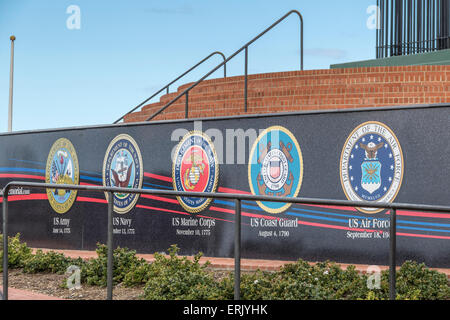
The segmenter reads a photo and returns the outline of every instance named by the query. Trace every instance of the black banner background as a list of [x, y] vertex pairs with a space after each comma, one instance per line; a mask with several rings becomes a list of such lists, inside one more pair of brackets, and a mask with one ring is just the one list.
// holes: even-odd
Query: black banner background
[[[226, 129], [263, 129], [277, 125], [285, 127], [294, 134], [302, 150], [304, 169], [303, 180], [298, 197], [346, 199], [340, 182], [339, 167], [341, 153], [347, 138], [356, 127], [365, 121], [379, 121], [391, 128], [401, 144], [404, 161], [403, 181], [395, 202], [425, 204], [450, 205], [450, 106], [430, 106], [408, 108], [312, 113], [205, 119], [201, 122], [203, 133], [209, 129], [217, 129], [223, 134], [223, 144], [226, 151]], [[80, 181], [100, 185], [104, 156], [110, 141], [119, 134], [125, 133], [134, 138], [140, 148], [145, 173], [144, 186], [171, 189], [170, 179], [172, 175], [171, 151], [179, 141], [171, 141], [172, 131], [181, 128], [194, 131], [194, 120], [147, 123], [26, 132], [0, 135], [0, 187], [12, 180], [42, 182], [45, 175], [45, 165], [51, 147], [58, 138], [65, 138], [71, 141], [77, 153], [80, 170]], [[374, 214], [324, 208], [321, 213], [307, 212], [297, 218], [305, 223], [290, 229], [276, 229], [288, 231], [289, 237], [260, 237], [258, 231], [272, 228], [252, 228], [250, 219], [253, 215], [272, 216], [259, 209], [255, 203], [243, 203], [243, 212], [252, 213], [242, 217], [242, 258], [293, 260], [300, 258], [314, 261], [327, 259], [348, 263], [387, 264], [389, 239], [352, 239], [347, 237], [348, 225], [344, 222], [349, 216], [389, 218], [385, 211]], [[135, 234], [116, 234], [114, 244], [148, 253], [166, 251], [170, 245], [177, 244], [181, 249], [180, 254], [190, 255], [202, 251], [206, 256], [233, 257], [234, 219], [232, 203], [213, 201], [209, 208], [197, 214], [189, 214], [169, 196], [164, 201], [140, 197], [136, 207], [127, 214], [114, 214], [119, 218], [131, 219]], [[10, 201], [10, 235], [20, 232], [24, 241], [35, 247], [75, 249], [94, 249], [97, 242], [106, 243], [107, 210], [104, 193], [78, 192], [77, 199], [69, 212], [61, 215], [53, 211], [47, 199], [18, 201]], [[446, 214], [436, 216], [417, 216], [399, 215], [399, 235], [397, 241], [399, 263], [408, 259], [424, 262], [431, 267], [450, 267], [450, 220]], [[249, 192], [248, 165], [220, 163], [219, 187]], [[184, 236], [176, 234], [173, 217], [208, 217], [216, 221], [212, 228], [199, 227], [200, 231], [210, 229], [210, 236]], [[70, 219], [70, 234], [53, 234], [54, 218]], [[16, 178], [14, 174], [37, 175], [40, 179]], [[244, 159], [248, 160], [250, 146], [247, 141]], [[31, 194], [45, 194], [45, 190], [31, 190]], [[311, 210], [310, 206], [292, 206], [302, 210]], [[277, 216], [294, 219], [283, 212]]]

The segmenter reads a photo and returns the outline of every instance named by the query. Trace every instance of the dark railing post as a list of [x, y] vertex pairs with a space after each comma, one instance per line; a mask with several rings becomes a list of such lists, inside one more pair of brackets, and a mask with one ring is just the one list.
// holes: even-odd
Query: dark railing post
[[185, 97], [186, 95], [185, 106], [185, 117], [187, 120], [188, 116], [188, 104], [189, 96], [189, 92], [186, 92]]
[[248, 46], [246, 46], [245, 49], [245, 66], [244, 70], [245, 74], [244, 85], [245, 86], [244, 91], [244, 109], [246, 113], [248, 108], [247, 102], [248, 104]]
[[113, 282], [113, 208], [114, 198], [113, 200], [114, 194], [109, 191], [108, 194], [108, 215], [107, 248], [108, 252], [107, 261], [107, 300], [112, 300]]
[[389, 290], [390, 300], [396, 300], [396, 209], [391, 209], [390, 230], [390, 254], [389, 263], [390, 261], [389, 268], [389, 281], [390, 285]]
[[2, 300], [8, 300], [8, 191], [5, 187], [3, 195], [3, 285]]
[[235, 239], [234, 243], [235, 247], [234, 249], [235, 261], [235, 272], [234, 277], [235, 275], [234, 290], [234, 300], [240, 300], [240, 279], [241, 271], [240, 267], [241, 261], [241, 200], [236, 198], [235, 203]]

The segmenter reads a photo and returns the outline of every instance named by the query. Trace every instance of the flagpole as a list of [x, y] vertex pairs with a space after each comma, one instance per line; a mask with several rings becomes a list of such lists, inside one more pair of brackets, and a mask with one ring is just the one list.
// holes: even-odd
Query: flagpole
[[10, 78], [9, 99], [8, 120], [8, 132], [12, 132], [12, 125], [13, 105], [13, 84], [14, 54], [14, 42], [16, 38], [13, 34], [10, 38], [11, 42], [11, 53], [10, 74]]

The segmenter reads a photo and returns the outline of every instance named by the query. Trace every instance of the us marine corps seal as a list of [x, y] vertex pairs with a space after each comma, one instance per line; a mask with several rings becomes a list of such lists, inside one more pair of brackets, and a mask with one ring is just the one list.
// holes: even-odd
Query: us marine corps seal
[[[184, 136], [178, 145], [175, 151], [172, 170], [173, 186], [174, 190], [179, 191], [206, 192], [215, 192], [218, 183], [219, 171], [219, 167], [217, 155], [213, 144], [211, 140], [205, 133], [198, 131], [192, 131]], [[205, 209], [211, 201], [211, 198], [177, 197], [178, 201], [187, 212], [193, 213], [197, 213]]]
[[[78, 185], [79, 181], [79, 167], [77, 155], [72, 144], [68, 139], [60, 138], [52, 146], [47, 159], [45, 181], [51, 184], [67, 184]], [[76, 190], [53, 189], [47, 189], [46, 193], [51, 206], [55, 212], [62, 214], [70, 210], [76, 198], [77, 192]]]
[[[300, 147], [294, 135], [286, 128], [279, 126], [274, 126], [265, 130], [259, 135], [250, 152], [248, 168], [248, 178], [251, 191], [253, 195], [262, 195], [288, 197], [297, 197], [301, 186], [303, 175], [303, 160]], [[279, 213], [284, 211], [290, 207], [291, 203], [261, 202], [257, 202], [261, 208], [270, 213]]]
[[[124, 188], [141, 188], [143, 181], [143, 166], [141, 152], [135, 140], [130, 136], [126, 134], [120, 134], [112, 140], [108, 147], [104, 158], [103, 167], [103, 185], [108, 186]], [[114, 211], [123, 214], [129, 212], [134, 206], [138, 200], [140, 194], [114, 193]], [[105, 193], [107, 198], [108, 200], [108, 193]]]
[[[404, 167], [402, 150], [399, 141], [391, 129], [383, 123], [374, 121], [370, 121], [360, 125], [349, 135], [342, 151], [340, 162], [340, 177], [343, 190], [348, 200], [357, 201], [392, 202], [398, 194], [402, 182]], [[364, 213], [374, 213], [382, 211], [384, 209], [370, 208], [356, 208]]]

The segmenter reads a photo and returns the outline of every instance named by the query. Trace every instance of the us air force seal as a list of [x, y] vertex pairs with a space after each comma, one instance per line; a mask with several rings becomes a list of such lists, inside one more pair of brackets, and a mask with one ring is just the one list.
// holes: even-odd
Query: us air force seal
[[[177, 146], [174, 156], [172, 172], [173, 184], [174, 190], [179, 191], [204, 192], [215, 192], [217, 186], [219, 174], [219, 169], [218, 160], [214, 146], [211, 140], [205, 133], [198, 131], [192, 131], [184, 136]], [[177, 197], [179, 202], [185, 210], [191, 213], [197, 213], [205, 209], [211, 201], [211, 198], [203, 198]]]
[[[300, 147], [296, 139], [292, 133], [284, 127], [278, 126], [273, 126], [263, 131], [254, 143], [250, 152], [248, 168], [248, 175], [249, 183], [252, 194], [257, 195], [279, 196], [286, 197], [297, 197], [302, 183], [303, 173], [303, 160]], [[257, 202], [261, 208], [270, 213], [281, 213], [290, 207], [291, 203], [263, 202]]]
[[[69, 184], [78, 185], [79, 181], [79, 166], [77, 156], [74, 148], [72, 144], [68, 139], [60, 138], [53, 145], [48, 156], [46, 166], [46, 183], [55, 184]], [[51, 206], [56, 212], [62, 214], [67, 212], [72, 206], [76, 198], [77, 192], [76, 190], [53, 189], [47, 189], [47, 196]]]
[[[346, 142], [342, 151], [340, 163], [340, 177], [343, 190], [348, 200], [356, 201], [391, 202], [394, 200], [401, 186], [404, 169], [402, 149], [397, 138], [391, 129], [384, 124], [379, 122], [372, 121], [361, 124], [351, 133]], [[364, 213], [374, 213], [382, 211], [384, 209], [370, 208], [356, 208]]]
[[[113, 139], [109, 145], [105, 155], [103, 166], [103, 185], [108, 186], [124, 188], [141, 188], [143, 181], [143, 164], [141, 154], [138, 146], [133, 138], [126, 134], [120, 134]], [[114, 193], [114, 211], [123, 214], [129, 212], [134, 206], [138, 200], [140, 194]], [[107, 199], [109, 195], [105, 192]]]

